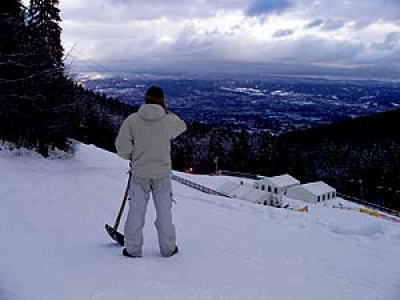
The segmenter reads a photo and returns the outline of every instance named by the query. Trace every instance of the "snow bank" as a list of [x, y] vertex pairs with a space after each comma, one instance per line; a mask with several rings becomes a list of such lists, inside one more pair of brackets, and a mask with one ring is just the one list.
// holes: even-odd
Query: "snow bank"
[[[248, 202], [204, 194], [174, 181], [173, 186], [174, 197], [178, 204], [173, 206], [173, 211], [181, 253], [169, 259], [160, 257], [153, 221], [155, 216], [153, 204], [149, 205], [145, 234], [144, 257], [140, 259], [127, 259], [121, 255], [121, 248], [111, 241], [104, 230], [104, 223], [114, 223], [126, 184], [128, 164], [114, 154], [86, 145], [80, 145], [74, 158], [67, 160], [47, 160], [28, 155], [18, 156], [0, 155], [0, 237], [0, 300], [75, 300], [79, 299], [92, 300], [126, 299], [145, 300], [274, 300], [290, 299], [297, 300], [398, 300], [400, 293], [400, 262], [399, 258], [400, 236], [399, 225], [363, 214], [320, 206], [311, 206], [308, 214], [252, 204]], [[211, 187], [219, 185], [224, 178], [198, 175], [198, 182]]]
[[[33, 150], [22, 147], [16, 147], [15, 144], [9, 142], [3, 141], [5, 142], [0, 142], [0, 157], [26, 157], [30, 158], [43, 159], [43, 156], [41, 155], [37, 152]], [[49, 152], [49, 156], [45, 159], [51, 159], [49, 160], [57, 159], [55, 160], [62, 159], [70, 159], [73, 155], [72, 153], [68, 153], [64, 151], [62, 151], [56, 148], [57, 149], [51, 149]]]

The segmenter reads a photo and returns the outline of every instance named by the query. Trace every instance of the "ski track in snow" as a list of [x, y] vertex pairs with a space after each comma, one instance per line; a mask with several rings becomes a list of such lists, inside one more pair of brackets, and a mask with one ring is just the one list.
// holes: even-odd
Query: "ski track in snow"
[[[133, 299], [138, 300], [295, 300], [400, 300], [400, 225], [359, 213], [337, 210], [327, 207], [310, 206], [310, 213], [303, 213], [261, 206], [243, 201], [205, 194], [173, 181], [174, 197], [178, 203], [172, 207], [181, 252], [168, 260], [159, 256], [157, 239], [153, 222], [155, 218], [154, 207], [150, 201], [145, 229], [144, 258], [128, 259], [121, 255], [121, 248], [109, 240], [104, 228], [105, 223], [113, 224], [122, 199], [127, 179], [127, 163], [115, 155], [91, 146], [81, 145], [75, 157], [69, 160], [46, 160], [34, 155], [17, 156], [0, 154], [0, 237], [0, 300], [81, 300]], [[215, 189], [224, 178], [191, 175], [190, 179]], [[119, 227], [122, 233], [124, 219]]]

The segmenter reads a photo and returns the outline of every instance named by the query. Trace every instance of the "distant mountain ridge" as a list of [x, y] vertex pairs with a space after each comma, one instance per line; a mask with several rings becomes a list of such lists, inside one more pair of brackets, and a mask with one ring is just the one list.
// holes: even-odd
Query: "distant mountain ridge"
[[285, 134], [285, 136], [290, 137], [293, 135], [301, 135], [303, 139], [304, 137], [314, 138], [321, 138], [325, 137], [336, 138], [369, 138], [373, 137], [382, 139], [385, 138], [392, 138], [400, 141], [400, 132], [395, 130], [400, 130], [400, 109], [396, 109], [390, 111], [379, 113], [350, 120], [345, 120], [340, 122], [322, 126], [294, 133]]

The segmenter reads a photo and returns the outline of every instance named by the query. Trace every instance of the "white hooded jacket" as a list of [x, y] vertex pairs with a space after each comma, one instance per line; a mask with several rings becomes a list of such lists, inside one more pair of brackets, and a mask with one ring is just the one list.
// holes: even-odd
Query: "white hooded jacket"
[[178, 136], [186, 130], [186, 126], [185, 122], [175, 115], [171, 113], [166, 113], [164, 109], [159, 105], [155, 104], [145, 104], [140, 107], [138, 112], [130, 115], [123, 123], [119, 131], [116, 141], [116, 149], [119, 156], [132, 162], [132, 173], [134, 177], [155, 179], [170, 176], [171, 170], [171, 140]]

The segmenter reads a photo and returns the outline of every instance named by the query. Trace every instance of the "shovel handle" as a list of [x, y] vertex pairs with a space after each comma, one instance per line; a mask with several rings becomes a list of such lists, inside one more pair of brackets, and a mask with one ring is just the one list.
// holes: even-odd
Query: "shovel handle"
[[128, 182], [126, 187], [124, 196], [119, 212], [117, 216], [116, 221], [113, 228], [115, 229], [113, 230], [117, 230], [118, 226], [119, 226], [122, 215], [128, 198], [129, 191], [131, 178], [132, 177], [132, 173], [133, 172], [129, 171], [129, 175]]

